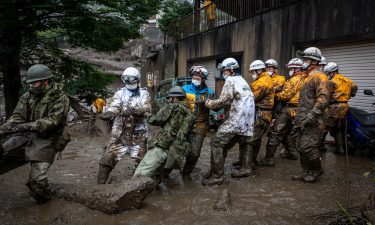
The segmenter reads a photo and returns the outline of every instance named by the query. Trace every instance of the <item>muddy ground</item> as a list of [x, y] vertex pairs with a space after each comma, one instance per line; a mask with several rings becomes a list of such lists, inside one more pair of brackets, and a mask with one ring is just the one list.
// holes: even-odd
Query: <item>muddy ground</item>
[[[37, 205], [29, 195], [25, 184], [27, 180], [29, 169], [28, 165], [23, 166], [0, 177], [0, 224], [127, 224], [131, 225], [168, 224], [311, 224], [313, 216], [330, 211], [337, 210], [336, 201], [346, 206], [347, 200], [347, 181], [349, 181], [349, 206], [362, 205], [375, 186], [362, 175], [373, 167], [373, 161], [359, 154], [349, 157], [349, 170], [346, 172], [346, 157], [333, 155], [330, 151], [323, 155], [323, 165], [326, 171], [317, 184], [307, 184], [290, 180], [290, 176], [300, 171], [299, 161], [284, 160], [277, 156], [275, 168], [259, 168], [257, 176], [243, 179], [230, 179], [231, 164], [238, 156], [237, 146], [229, 151], [226, 163], [226, 179], [227, 183], [221, 186], [205, 187], [200, 184], [201, 177], [209, 170], [209, 143], [213, 133], [211, 132], [205, 140], [200, 159], [191, 180], [183, 180], [177, 171], [173, 172], [168, 179], [164, 180], [159, 189], [150, 194], [146, 199], [141, 209], [127, 212], [116, 215], [108, 215], [99, 211], [91, 210], [82, 205], [55, 198], [47, 204]], [[55, 183], [63, 182], [95, 185], [98, 165], [106, 140], [104, 136], [91, 136], [87, 134], [87, 127], [81, 124], [70, 127], [72, 134], [72, 141], [67, 147], [61, 160], [56, 160], [49, 172], [49, 181]], [[124, 179], [130, 179], [133, 167], [132, 162], [127, 155], [117, 166], [110, 176], [111, 183], [116, 183]], [[218, 193], [227, 188], [231, 198], [231, 205], [229, 210], [224, 212], [215, 211], [213, 207]], [[260, 156], [264, 155], [264, 144]]]

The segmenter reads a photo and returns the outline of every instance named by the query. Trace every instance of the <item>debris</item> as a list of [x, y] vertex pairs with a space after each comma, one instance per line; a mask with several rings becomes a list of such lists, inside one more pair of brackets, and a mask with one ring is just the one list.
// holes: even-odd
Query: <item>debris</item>
[[227, 211], [230, 207], [231, 205], [230, 194], [227, 189], [222, 190], [224, 191], [218, 193], [217, 200], [216, 198], [215, 205], [213, 207], [214, 210], [219, 211]]
[[123, 212], [123, 211], [136, 209], [140, 207], [142, 202], [145, 198], [153, 189], [153, 180], [148, 177], [141, 177], [135, 179], [123, 181], [122, 183], [118, 184], [93, 185], [71, 184], [51, 184], [52, 194], [58, 198], [61, 198], [70, 201], [83, 204], [89, 208], [102, 211], [109, 214], [114, 214]]

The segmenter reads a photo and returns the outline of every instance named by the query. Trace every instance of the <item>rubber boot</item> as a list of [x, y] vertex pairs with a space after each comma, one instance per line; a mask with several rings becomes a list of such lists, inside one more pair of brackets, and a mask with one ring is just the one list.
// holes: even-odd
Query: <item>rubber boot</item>
[[305, 177], [309, 174], [309, 168], [307, 164], [308, 163], [305, 157], [306, 156], [301, 155], [300, 158], [300, 164], [302, 168], [302, 170], [299, 174], [292, 176], [292, 180], [299, 181], [303, 181]]
[[258, 165], [261, 166], [275, 166], [274, 159], [273, 159], [276, 152], [278, 146], [276, 145], [267, 145], [266, 152], [266, 154], [264, 158], [258, 162]]
[[308, 175], [304, 177], [303, 181], [307, 183], [313, 183], [317, 181], [319, 177], [323, 174], [323, 168], [322, 168], [320, 159], [314, 159], [309, 162], [309, 171]]
[[34, 181], [30, 181], [26, 184], [30, 191], [30, 195], [36, 200], [38, 204], [43, 204], [47, 202], [51, 199], [51, 193], [47, 178], [39, 181], [32, 180]]
[[100, 165], [97, 179], [97, 184], [105, 184], [108, 178], [110, 173], [112, 170], [112, 168], [108, 166], [102, 165]]
[[[250, 163], [252, 159], [252, 155], [250, 150], [246, 149], [248, 150], [244, 150], [240, 151], [240, 168], [237, 170], [232, 171], [231, 176], [233, 178], [239, 178], [251, 176], [252, 174], [251, 164]], [[245, 148], [247, 148], [246, 146]]]
[[202, 185], [207, 186], [219, 185], [223, 184], [224, 180], [223, 176], [217, 177], [211, 176], [210, 178], [206, 178], [201, 181]]

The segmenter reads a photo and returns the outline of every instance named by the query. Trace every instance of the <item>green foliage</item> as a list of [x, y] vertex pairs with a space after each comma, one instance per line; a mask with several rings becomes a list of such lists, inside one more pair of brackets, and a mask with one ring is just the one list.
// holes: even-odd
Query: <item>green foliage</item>
[[178, 38], [178, 33], [179, 27], [178, 20], [182, 17], [192, 13], [193, 11], [193, 6], [189, 2], [185, 0], [181, 1], [171, 0], [165, 0], [162, 4], [161, 10], [162, 10], [164, 14], [162, 16], [158, 21], [160, 29], [168, 35], [173, 37]]

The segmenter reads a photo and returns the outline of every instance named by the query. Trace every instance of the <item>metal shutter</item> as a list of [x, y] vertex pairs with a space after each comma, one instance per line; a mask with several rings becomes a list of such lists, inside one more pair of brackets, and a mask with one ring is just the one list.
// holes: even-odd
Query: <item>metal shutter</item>
[[208, 78], [206, 82], [207, 86], [213, 90], [215, 90], [215, 80], [214, 75], [216, 70], [217, 70], [215, 66], [216, 65], [215, 60], [206, 60], [208, 61], [203, 61], [195, 62], [191, 63], [191, 66], [203, 66], [208, 70], [209, 74]]
[[358, 85], [358, 91], [356, 96], [350, 100], [350, 106], [357, 107], [364, 110], [368, 112], [373, 112], [374, 108], [372, 107], [372, 103], [375, 102], [375, 98], [363, 94], [363, 89], [371, 89], [375, 92], [375, 43], [367, 43], [365, 44], [348, 44], [340, 46], [335, 46], [331, 47], [327, 46], [321, 47], [322, 53], [326, 58], [328, 62], [336, 62], [340, 68], [339, 72], [351, 79]]

